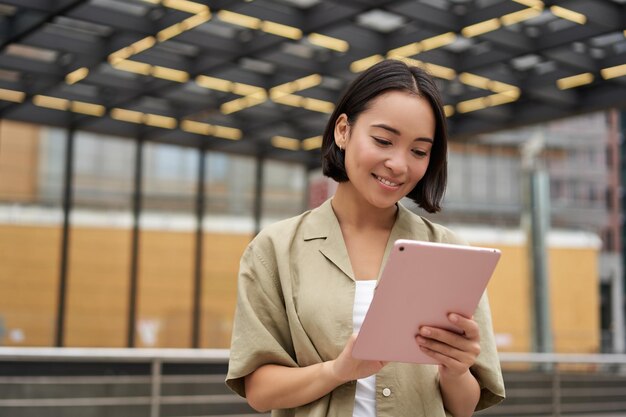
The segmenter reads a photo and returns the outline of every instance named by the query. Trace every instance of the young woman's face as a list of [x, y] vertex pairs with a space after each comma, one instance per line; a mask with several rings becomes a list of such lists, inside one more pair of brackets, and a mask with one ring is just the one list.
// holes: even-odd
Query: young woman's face
[[360, 114], [355, 123], [349, 125], [345, 115], [341, 115], [336, 124], [335, 139], [338, 145], [345, 150], [345, 165], [350, 187], [369, 204], [378, 208], [386, 208], [392, 206], [410, 192], [423, 177], [428, 167], [434, 139], [436, 122], [432, 108], [427, 100], [402, 91], [390, 91], [379, 96], [370, 103], [370, 108]]

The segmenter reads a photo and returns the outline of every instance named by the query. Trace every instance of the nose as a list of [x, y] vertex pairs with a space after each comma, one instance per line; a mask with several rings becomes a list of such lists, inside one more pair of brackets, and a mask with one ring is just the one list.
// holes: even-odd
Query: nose
[[389, 153], [386, 158], [384, 164], [385, 167], [390, 170], [391, 173], [395, 175], [400, 175], [405, 173], [408, 169], [408, 162], [405, 153], [399, 150], [394, 151]]

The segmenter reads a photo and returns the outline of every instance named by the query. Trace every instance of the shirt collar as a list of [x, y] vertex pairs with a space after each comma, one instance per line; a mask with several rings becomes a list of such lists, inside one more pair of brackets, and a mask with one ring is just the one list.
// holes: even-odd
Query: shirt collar
[[[348, 276], [354, 280], [353, 273], [346, 247], [337, 218], [331, 204], [330, 198], [320, 206], [310, 212], [303, 225], [303, 239], [307, 241], [317, 239], [325, 239], [320, 248], [321, 253], [332, 262]], [[429, 237], [428, 229], [421, 217], [416, 215], [398, 202], [398, 213], [387, 243], [383, 260], [384, 265], [396, 239], [408, 239], [428, 241]]]

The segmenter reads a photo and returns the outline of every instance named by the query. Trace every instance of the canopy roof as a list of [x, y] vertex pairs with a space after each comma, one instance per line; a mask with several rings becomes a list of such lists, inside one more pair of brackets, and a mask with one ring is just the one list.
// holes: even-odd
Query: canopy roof
[[403, 58], [426, 67], [440, 82], [453, 138], [518, 126], [599, 109], [623, 106], [626, 102], [626, 0], [382, 0], [257, 0], [253, 1], [159, 0], [0, 0], [0, 117], [180, 145], [304, 162], [311, 166], [318, 165], [320, 135], [334, 103], [347, 83], [360, 71], [383, 57]]

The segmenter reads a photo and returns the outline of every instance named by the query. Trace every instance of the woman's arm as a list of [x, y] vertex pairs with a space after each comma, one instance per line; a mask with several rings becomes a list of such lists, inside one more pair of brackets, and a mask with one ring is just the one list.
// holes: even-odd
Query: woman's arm
[[264, 365], [245, 377], [246, 398], [251, 407], [260, 412], [264, 412], [274, 409], [292, 408], [307, 404], [324, 396], [343, 383], [372, 375], [381, 370], [386, 362], [357, 360], [352, 357], [352, 350], [356, 336], [353, 334], [339, 356], [334, 360], [299, 368], [294, 368], [272, 364]]
[[449, 320], [458, 327], [463, 330], [464, 334], [459, 334], [439, 328], [425, 327], [421, 328], [416, 340], [420, 348], [427, 354], [439, 362], [439, 383], [445, 408], [456, 417], [463, 417], [472, 415], [480, 398], [480, 385], [469, 369], [475, 362], [481, 350], [480, 345], [480, 334], [478, 325], [475, 321], [456, 314], [449, 314]]

